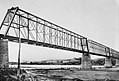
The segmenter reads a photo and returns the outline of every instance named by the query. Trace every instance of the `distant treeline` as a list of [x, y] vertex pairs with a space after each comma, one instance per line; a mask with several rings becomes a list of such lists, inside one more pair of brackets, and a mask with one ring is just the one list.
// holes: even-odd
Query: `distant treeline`
[[80, 65], [81, 63], [81, 58], [75, 58], [72, 60], [73, 59], [60, 60], [49, 60], [37, 62], [28, 62], [30, 63], [23, 62], [20, 64], [25, 64], [38, 65]]
[[[35, 65], [81, 65], [81, 62], [82, 58], [75, 58], [73, 59], [59, 60], [48, 60], [37, 62], [23, 62], [20, 64], [24, 64]], [[95, 59], [91, 60], [93, 66], [94, 65], [104, 65], [105, 63], [105, 58], [97, 58], [99, 59]], [[112, 65], [115, 65], [116, 60], [112, 59]], [[17, 62], [11, 62], [11, 64], [17, 64]]]

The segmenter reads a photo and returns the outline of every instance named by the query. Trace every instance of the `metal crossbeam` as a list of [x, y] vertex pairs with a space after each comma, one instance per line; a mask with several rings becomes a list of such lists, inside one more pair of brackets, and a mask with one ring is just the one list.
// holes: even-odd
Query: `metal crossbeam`
[[115, 50], [101, 44], [91, 40], [87, 40], [87, 38], [78, 34], [75, 33], [62, 27], [52, 23], [46, 20], [36, 16], [23, 10], [18, 8], [19, 7], [14, 7], [8, 10], [6, 15], [0, 27], [1, 35], [0, 33], [1, 38], [4, 38], [9, 40], [12, 41], [18, 42], [19, 34], [20, 34], [21, 39], [21, 43], [33, 44], [41, 46], [49, 47], [53, 48], [60, 49], [77, 52], [91, 54], [108, 57], [111, 57], [119, 59], [119, 52], [115, 51]]

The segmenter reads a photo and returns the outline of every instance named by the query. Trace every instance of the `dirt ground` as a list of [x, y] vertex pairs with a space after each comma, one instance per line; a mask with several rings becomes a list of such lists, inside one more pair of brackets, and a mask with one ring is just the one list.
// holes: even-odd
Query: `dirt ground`
[[44, 76], [50, 78], [59, 79], [63, 78], [61, 79], [71, 79], [73, 81], [73, 79], [77, 79], [85, 81], [119, 81], [119, 71], [117, 70], [113, 70], [107, 69], [109, 70], [105, 69], [97, 69], [87, 70], [83, 70], [76, 68], [70, 68], [66, 69], [56, 69], [58, 70], [54, 69], [55, 70], [51, 69], [53, 70], [49, 69], [38, 69], [32, 70], [34, 69], [30, 70], [29, 71], [33, 73], [38, 77], [39, 76]]
[[[97, 68], [93, 69], [95, 68], [88, 70], [83, 70], [79, 68], [63, 68], [47, 69], [35, 69], [31, 68], [29, 69], [22, 69], [21, 71], [20, 78], [21, 76], [21, 81], [25, 81], [23, 80], [28, 81], [119, 81], [119, 70], [116, 68]], [[12, 81], [16, 81], [17, 79], [16, 73], [17, 69], [1, 69], [0, 72], [0, 81], [10, 81], [5, 79], [7, 78], [8, 79], [12, 79]]]

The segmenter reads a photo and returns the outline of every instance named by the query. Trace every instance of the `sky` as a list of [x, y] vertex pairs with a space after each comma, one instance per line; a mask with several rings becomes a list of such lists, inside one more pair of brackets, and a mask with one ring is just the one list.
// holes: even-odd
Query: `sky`
[[[1, 23], [6, 13], [9, 8], [18, 6], [18, 7], [31, 13], [47, 20], [63, 27], [81, 35], [98, 42], [110, 47], [119, 51], [119, 7], [119, 0], [0, 0], [0, 23]], [[57, 59], [76, 58], [81, 57], [82, 54], [78, 53], [70, 52], [68, 51], [58, 50], [50, 48], [41, 47], [22, 44], [21, 55], [21, 60], [24, 61], [37, 61], [51, 59]], [[9, 42], [9, 60], [12, 61], [17, 61], [18, 49], [18, 44], [16, 43]], [[94, 56], [91, 57], [94, 58], [98, 58], [99, 56], [98, 57]]]

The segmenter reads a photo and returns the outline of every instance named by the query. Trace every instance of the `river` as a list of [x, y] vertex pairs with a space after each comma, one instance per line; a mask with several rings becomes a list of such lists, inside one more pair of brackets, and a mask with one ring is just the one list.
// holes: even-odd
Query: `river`
[[[80, 65], [20, 65], [20, 67], [25, 69], [26, 68], [41, 68], [45, 69], [56, 68], [80, 68], [82, 66]], [[9, 65], [9, 67], [15, 67], [16, 69], [17, 65]], [[105, 67], [103, 66], [92, 66], [95, 67]]]

